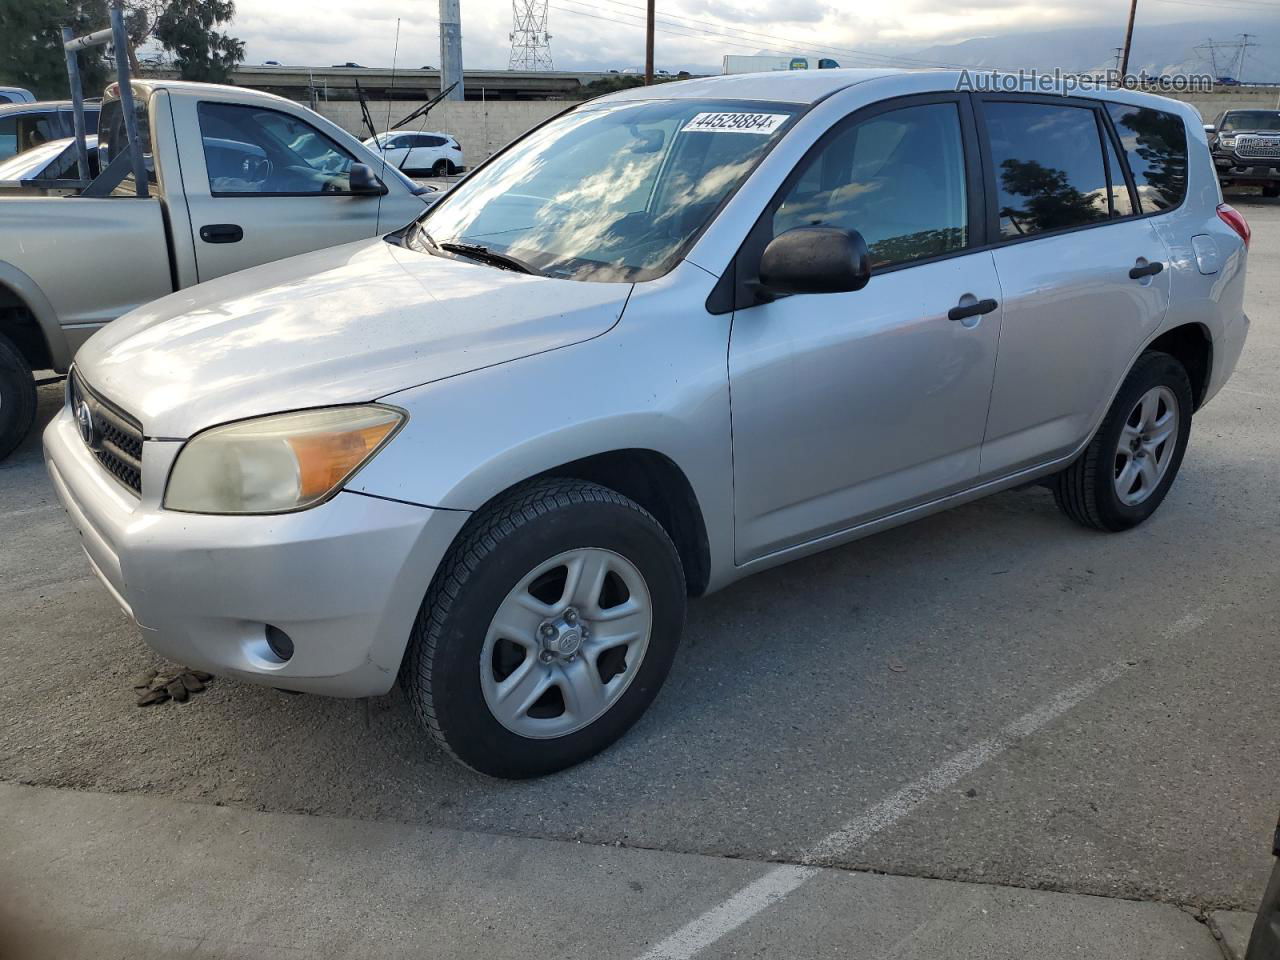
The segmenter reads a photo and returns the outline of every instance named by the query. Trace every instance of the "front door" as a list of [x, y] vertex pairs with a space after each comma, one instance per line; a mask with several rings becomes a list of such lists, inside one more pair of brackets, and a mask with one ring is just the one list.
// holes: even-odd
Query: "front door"
[[200, 102], [188, 121], [197, 125], [199, 132], [199, 151], [188, 149], [183, 155], [183, 177], [196, 249], [199, 280], [204, 281], [251, 266], [325, 247], [378, 235], [380, 208], [387, 197], [350, 194], [348, 171], [355, 158], [321, 131], [293, 114], [249, 104]]
[[854, 115], [823, 137], [772, 202], [739, 256], [738, 272], [751, 275], [764, 242], [791, 227], [819, 224], [860, 231], [872, 252], [873, 274], [868, 286], [857, 292], [789, 296], [734, 311], [729, 356], [732, 415], [737, 563], [742, 563], [964, 489], [977, 477], [1001, 323], [1000, 307], [950, 320], [951, 308], [1000, 297], [991, 252], [981, 249], [981, 206], [976, 145], [967, 100], [942, 96], [886, 105]]

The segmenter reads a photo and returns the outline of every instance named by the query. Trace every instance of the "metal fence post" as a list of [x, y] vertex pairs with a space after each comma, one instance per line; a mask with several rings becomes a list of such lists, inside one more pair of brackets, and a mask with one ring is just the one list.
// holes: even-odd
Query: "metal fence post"
[[129, 141], [136, 192], [139, 197], [147, 197], [149, 193], [147, 174], [141, 143], [138, 136], [138, 128], [130, 79], [128, 57], [128, 40], [119, 0], [115, 0], [110, 11], [111, 25], [117, 70], [119, 94], [125, 128]]
[[80, 180], [86, 183], [90, 180], [90, 174], [86, 144], [86, 129], [84, 113], [82, 85], [78, 65], [78, 54], [66, 47], [75, 37], [71, 28], [64, 26], [62, 30], [64, 49], [73, 105], [73, 122], [78, 168]]

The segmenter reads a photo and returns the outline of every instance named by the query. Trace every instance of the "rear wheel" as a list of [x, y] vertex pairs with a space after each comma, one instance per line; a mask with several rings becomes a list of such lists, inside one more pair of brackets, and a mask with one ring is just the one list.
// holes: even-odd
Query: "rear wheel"
[[37, 400], [36, 388], [32, 371], [24, 356], [7, 337], [0, 335], [0, 459], [7, 457], [22, 441], [30, 430], [35, 416]]
[[1280, 183], [1262, 186], [1262, 196], [1266, 198], [1275, 198], [1280, 197]]
[[450, 163], [445, 159], [439, 159], [433, 166], [431, 171], [433, 176], [438, 177], [442, 177], [446, 175], [450, 172]]
[[1191, 387], [1185, 369], [1174, 357], [1161, 352], [1144, 353], [1129, 373], [1099, 429], [1083, 454], [1053, 479], [1055, 501], [1066, 514], [1086, 527], [1115, 532], [1128, 529], [1144, 521], [1157, 509], [1174, 481], [1189, 439], [1193, 401]]
[[476, 516], [446, 557], [421, 607], [400, 677], [416, 715], [437, 743], [465, 765], [492, 776], [524, 778], [553, 772], [587, 759], [619, 738], [651, 704], [669, 671], [683, 626], [686, 587], [678, 554], [663, 528], [636, 503], [605, 487], [571, 479], [547, 479], [520, 487]]

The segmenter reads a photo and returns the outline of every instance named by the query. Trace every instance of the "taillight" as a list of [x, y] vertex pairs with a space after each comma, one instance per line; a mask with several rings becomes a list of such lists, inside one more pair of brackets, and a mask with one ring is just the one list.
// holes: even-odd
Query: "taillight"
[[1227, 203], [1218, 204], [1217, 211], [1219, 218], [1241, 237], [1247, 250], [1251, 240], [1251, 231], [1247, 222], [1241, 213]]

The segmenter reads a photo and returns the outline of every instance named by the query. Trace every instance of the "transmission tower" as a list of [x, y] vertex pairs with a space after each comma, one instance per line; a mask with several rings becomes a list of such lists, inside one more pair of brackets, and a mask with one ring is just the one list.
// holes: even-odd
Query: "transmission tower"
[[1238, 40], [1230, 41], [1216, 41], [1209, 39], [1193, 48], [1203, 59], [1209, 62], [1214, 77], [1230, 76], [1239, 81], [1243, 72], [1248, 48], [1258, 46], [1254, 41], [1255, 35], [1245, 33], [1240, 35]]
[[509, 65], [510, 70], [537, 71], [549, 71], [554, 69], [549, 46], [551, 35], [547, 32], [548, 10], [548, 0], [512, 0], [513, 28], [510, 38], [512, 44]]

